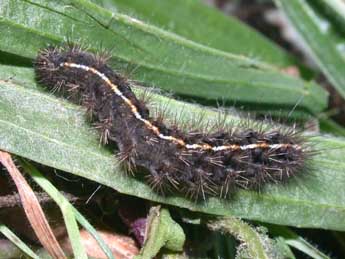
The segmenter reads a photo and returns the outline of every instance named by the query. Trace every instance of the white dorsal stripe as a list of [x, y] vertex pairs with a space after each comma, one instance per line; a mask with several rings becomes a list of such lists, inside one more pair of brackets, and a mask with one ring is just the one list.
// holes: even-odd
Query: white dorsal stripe
[[206, 150], [211, 150], [215, 152], [219, 151], [230, 150], [248, 150], [258, 148], [274, 149], [285, 148], [289, 147], [297, 150], [301, 150], [303, 148], [299, 145], [293, 144], [269, 144], [263, 143], [243, 145], [232, 144], [228, 145], [218, 146], [211, 146], [205, 143], [195, 144], [187, 144], [181, 139], [176, 138], [172, 136], [163, 135], [156, 126], [155, 126], [149, 121], [143, 118], [139, 112], [137, 108], [119, 89], [117, 85], [113, 84], [107, 76], [96, 69], [95, 68], [80, 64], [66, 62], [60, 63], [60, 67], [67, 67], [79, 69], [92, 73], [96, 75], [100, 78], [112, 89], [114, 93], [118, 96], [128, 105], [132, 112], [135, 118], [141, 121], [150, 129], [160, 138], [164, 140], [171, 141], [177, 144], [184, 146], [186, 149], [195, 150], [201, 149]]

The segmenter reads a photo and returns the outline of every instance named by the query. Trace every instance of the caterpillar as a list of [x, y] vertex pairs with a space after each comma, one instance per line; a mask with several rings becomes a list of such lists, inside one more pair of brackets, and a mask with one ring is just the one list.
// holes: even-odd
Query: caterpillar
[[267, 183], [278, 182], [283, 182], [304, 170], [309, 151], [306, 147], [304, 138], [293, 128], [279, 128], [256, 130], [249, 127], [234, 127], [227, 130], [220, 128], [212, 132], [186, 132], [176, 127], [167, 127], [162, 120], [150, 117], [150, 112], [143, 101], [139, 100], [131, 90], [131, 85], [127, 79], [118, 73], [114, 72], [106, 63], [106, 59], [102, 56], [90, 53], [75, 45], [68, 45], [57, 47], [50, 47], [40, 50], [34, 63], [36, 77], [38, 82], [54, 92], [64, 95], [68, 94], [70, 100], [85, 107], [100, 133], [102, 144], [115, 143], [122, 160], [127, 169], [135, 176], [139, 173], [157, 193], [184, 195], [191, 199], [205, 199], [210, 196], [228, 197], [239, 188], [250, 189], [257, 189]]

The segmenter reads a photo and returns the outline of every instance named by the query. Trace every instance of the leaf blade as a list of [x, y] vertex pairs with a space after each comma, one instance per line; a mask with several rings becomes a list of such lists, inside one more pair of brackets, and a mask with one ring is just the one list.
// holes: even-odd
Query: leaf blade
[[[298, 109], [309, 113], [316, 114], [325, 108], [327, 103], [327, 95], [325, 91], [314, 83], [302, 81], [280, 73], [274, 66], [251, 59], [204, 46], [129, 17], [118, 13], [113, 14], [104, 9], [83, 0], [65, 1], [64, 4], [44, 1], [26, 2], [13, 1], [13, 6], [4, 1], [0, 14], [0, 26], [7, 41], [0, 41], [0, 50], [29, 58], [34, 58], [39, 48], [62, 41], [66, 35], [72, 35], [70, 40], [76, 41], [80, 38], [91, 43], [94, 49], [99, 49], [100, 41], [104, 48], [112, 50], [113, 57], [110, 61], [112, 67], [121, 71], [136, 70], [132, 78], [149, 85], [157, 85], [163, 89], [174, 92], [184, 97], [197, 99], [214, 104], [220, 100], [229, 104], [237, 103], [256, 110], [277, 108], [289, 111], [299, 102]], [[283, 91], [285, 98], [280, 98]], [[40, 17], [32, 20], [31, 17]]]
[[0, 233], [1, 233], [17, 246], [22, 251], [34, 259], [39, 259], [39, 257], [35, 252], [31, 250], [29, 246], [28, 246], [14, 233], [5, 225], [1, 223], [0, 224]]
[[[75, 258], [83, 258], [85, 253], [84, 249], [81, 245], [80, 236], [76, 226], [70, 224], [74, 224], [75, 219], [92, 235], [104, 252], [109, 259], [115, 259], [109, 247], [103, 240], [98, 233], [94, 228], [78, 210], [74, 208], [74, 206], [51, 184], [32, 164], [27, 161], [21, 161], [21, 164], [25, 170], [29, 173], [34, 180], [44, 191], [48, 193], [51, 198], [58, 204], [63, 214], [66, 224], [66, 226], [70, 228], [70, 231], [67, 233], [72, 233], [69, 237], [73, 243], [79, 242], [72, 247], [74, 254]], [[71, 226], [67, 226], [67, 221], [70, 225]]]
[[314, 58], [321, 70], [343, 98], [345, 98], [345, 51], [339, 48], [344, 45], [343, 41], [340, 30], [336, 30], [333, 26], [330, 19], [320, 13], [314, 5], [304, 0], [295, 0], [289, 1], [275, 0], [276, 4], [284, 11], [302, 37], [308, 45], [312, 53]]
[[227, 16], [215, 9], [205, 5], [203, 2], [196, 0], [175, 0], [167, 1], [145, 0], [134, 0], [130, 1], [122, 0], [111, 1], [103, 0], [93, 0], [92, 2], [96, 3], [101, 6], [114, 12], [120, 12], [137, 18], [155, 26], [179, 35], [185, 38], [209, 47], [235, 54], [245, 56], [281, 67], [296, 65], [296, 61], [280, 48], [260, 34], [231, 16]]
[[[343, 151], [337, 147], [345, 148], [345, 140], [320, 137], [314, 141], [318, 140], [320, 148], [327, 148], [327, 154], [321, 154], [314, 158], [315, 169], [308, 174], [305, 174], [306, 179], [297, 178], [286, 186], [282, 185], [269, 185], [261, 194], [251, 191], [240, 190], [231, 200], [221, 200], [213, 197], [204, 203], [195, 203], [181, 197], [163, 197], [156, 194], [144, 183], [136, 179], [127, 177], [120, 173], [122, 169], [114, 158], [110, 150], [100, 147], [98, 141], [98, 134], [85, 122], [84, 113], [80, 108], [37, 89], [33, 80], [33, 71], [25, 68], [26, 72], [18, 72], [16, 81], [0, 81], [0, 148], [40, 163], [66, 171], [92, 180], [111, 187], [122, 193], [210, 214], [221, 215], [229, 215], [266, 222], [303, 227], [313, 227], [331, 229], [344, 230], [345, 226], [342, 219], [345, 215], [344, 192], [342, 187], [345, 181], [344, 172], [345, 165], [341, 159]], [[211, 120], [218, 116], [214, 111], [204, 110], [197, 106], [154, 95], [154, 103], [169, 104], [170, 113], [166, 114], [172, 118], [174, 113], [186, 115], [181, 120], [189, 120], [201, 112]], [[6, 69], [3, 65], [0, 70], [4, 73]], [[19, 75], [25, 76], [25, 80], [20, 80]], [[11, 76], [2, 74], [4, 79]], [[11, 66], [11, 73], [16, 73]]]

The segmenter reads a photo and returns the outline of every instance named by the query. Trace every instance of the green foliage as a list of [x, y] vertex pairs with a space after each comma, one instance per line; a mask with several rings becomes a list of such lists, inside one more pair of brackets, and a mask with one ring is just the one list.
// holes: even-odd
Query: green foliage
[[[324, 8], [321, 8], [316, 4], [317, 0], [313, 3], [306, 0], [293, 0], [289, 1], [279, 0], [274, 0], [277, 4], [286, 14], [300, 34], [306, 42], [319, 66], [322, 71], [337, 90], [340, 95], [345, 99], [345, 47], [344, 38], [345, 34], [340, 27], [344, 25], [344, 12], [341, 17], [338, 12], [344, 8], [344, 4], [337, 0], [318, 0], [325, 5], [329, 5], [332, 9], [328, 10], [332, 13], [330, 14], [325, 13]], [[339, 27], [334, 21], [334, 16], [337, 17], [341, 24]]]
[[137, 256], [137, 259], [142, 258], [153, 258], [159, 251], [162, 247], [166, 247], [168, 249], [172, 251], [179, 252], [183, 251], [183, 247], [185, 240], [185, 236], [181, 226], [176, 223], [171, 217], [169, 211], [166, 209], [162, 209], [159, 207], [152, 207], [150, 210], [147, 220], [148, 220], [147, 238], [142, 248], [139, 256]]
[[[145, 23], [126, 15], [111, 12], [87, 1], [36, 1], [35, 3], [17, 0], [3, 1], [0, 11], [0, 29], [3, 33], [3, 39], [0, 43], [0, 50], [29, 58], [34, 58], [39, 48], [66, 40], [87, 42], [93, 50], [103, 48], [110, 51], [112, 57], [110, 61], [113, 67], [121, 71], [135, 71], [131, 77], [147, 85], [156, 86], [183, 96], [214, 103], [220, 100], [231, 105], [235, 102], [237, 105], [246, 104], [245, 108], [270, 109], [274, 108], [289, 111], [301, 100], [297, 108], [315, 115], [326, 107], [327, 95], [319, 86], [312, 82], [305, 82], [279, 72], [279, 67], [262, 62], [258, 59], [209, 47]], [[257, 34], [252, 33], [254, 38], [259, 38], [264, 46], [264, 42]], [[273, 49], [271, 43], [267, 43], [269, 49]], [[200, 22], [200, 31], [204, 25]], [[281, 51], [277, 50], [275, 52], [281, 55]], [[252, 32], [243, 28], [246, 33]], [[284, 98], [281, 97], [284, 92]]]
[[[203, 203], [197, 203], [181, 197], [163, 197], [155, 193], [143, 182], [122, 173], [122, 169], [110, 150], [100, 147], [97, 132], [93, 130], [85, 119], [84, 112], [81, 108], [71, 104], [66, 100], [56, 98], [49, 93], [37, 90], [36, 85], [33, 80], [33, 70], [10, 67], [10, 71], [16, 75], [16, 81], [26, 83], [0, 82], [2, 93], [0, 97], [1, 108], [0, 113], [0, 133], [2, 137], [0, 141], [1, 148], [15, 154], [52, 167], [84, 177], [111, 187], [123, 193], [211, 214], [222, 215], [232, 215], [267, 222], [286, 225], [343, 230], [345, 226], [343, 220], [345, 203], [344, 199], [345, 191], [342, 187], [345, 181], [343, 158], [345, 142], [341, 139], [329, 137], [313, 137], [313, 142], [318, 144], [318, 149], [327, 149], [327, 154], [321, 153], [313, 158], [313, 170], [306, 173], [304, 177], [293, 180], [286, 185], [272, 185], [259, 192], [241, 190], [232, 200], [224, 200], [213, 198]], [[181, 114], [181, 122], [188, 121], [203, 112], [211, 121], [217, 119], [217, 112], [157, 95], [152, 95], [152, 101], [158, 105], [168, 104], [167, 117], [173, 119], [175, 114]], [[243, 119], [229, 116], [228, 123], [239, 123]], [[2, 66], [2, 73], [7, 72], [6, 67]], [[4, 77], [11, 77], [11, 72]], [[21, 75], [26, 77], [21, 79]]]
[[[345, 164], [343, 160], [345, 139], [328, 136], [313, 137], [310, 141], [321, 152], [312, 158], [310, 171], [304, 172], [286, 185], [271, 185], [260, 192], [242, 190], [229, 200], [211, 198], [206, 202], [196, 203], [182, 197], [163, 197], [155, 193], [142, 181], [124, 175], [123, 170], [113, 155], [113, 151], [99, 145], [97, 132], [86, 122], [83, 109], [66, 101], [55, 97], [38, 86], [35, 81], [31, 63], [40, 48], [66, 41], [87, 43], [92, 51], [107, 50], [112, 56], [110, 63], [113, 68], [148, 86], [156, 86], [176, 94], [183, 98], [201, 103], [214, 105], [218, 100], [227, 105], [235, 104], [260, 112], [290, 112], [298, 102], [296, 117], [307, 114], [314, 117], [327, 108], [327, 93], [316, 83], [289, 76], [280, 71], [289, 66], [302, 67], [295, 59], [260, 35], [236, 20], [225, 16], [195, 0], [181, 1], [135, 0], [93, 1], [79, 0], [45, 1], [4, 0], [0, 2], [0, 29], [2, 37], [0, 43], [0, 148], [17, 155], [94, 181], [112, 188], [122, 193], [211, 215], [229, 217], [223, 220], [214, 221], [214, 228], [245, 239], [248, 245], [242, 255], [260, 253], [259, 258], [279, 258], [266, 249], [271, 240], [266, 239], [254, 229], [233, 217], [238, 217], [289, 226], [318, 228], [345, 231], [345, 201]], [[339, 50], [342, 32], [333, 27], [325, 32], [315, 21], [315, 14], [319, 15], [320, 7], [305, 0], [276, 1], [308, 43], [321, 69], [341, 94], [345, 97], [344, 56]], [[148, 247], [142, 251], [142, 256], [154, 256], [163, 245], [173, 250], [181, 250], [184, 238], [181, 228], [170, 216], [168, 210], [163, 209]], [[181, 122], [190, 120], [202, 112], [209, 121], [214, 121], [218, 114], [212, 109], [152, 94], [153, 102], [167, 108], [167, 119], [173, 119], [176, 114], [180, 114]], [[72, 244], [75, 254], [85, 256], [78, 237], [76, 220], [94, 234], [110, 258], [110, 253], [93, 228], [71, 205], [61, 202], [66, 205], [62, 208], [70, 236], [74, 236]], [[297, 236], [281, 236], [284, 242], [301, 250], [316, 258], [327, 258]], [[337, 23], [344, 23], [344, 15], [338, 12], [336, 0], [329, 1], [317, 1], [327, 6], [331, 14], [335, 14]], [[62, 199], [53, 187], [36, 175], [34, 179], [55, 199]], [[343, 128], [323, 119], [328, 131], [343, 134]], [[235, 125], [242, 122], [243, 118], [230, 115], [226, 121]], [[36, 172], [30, 165], [23, 163], [29, 172]], [[176, 230], [175, 236], [167, 231], [170, 227]], [[154, 245], [155, 238], [161, 242]], [[325, 20], [333, 26], [333, 21]]]

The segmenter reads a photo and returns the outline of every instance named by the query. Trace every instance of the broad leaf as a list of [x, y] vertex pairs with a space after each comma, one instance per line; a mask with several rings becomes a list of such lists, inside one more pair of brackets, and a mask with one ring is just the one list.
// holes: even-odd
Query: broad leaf
[[237, 55], [201, 45], [128, 16], [118, 13], [112, 13], [96, 5], [84, 0], [45, 1], [41, 0], [30, 1], [12, 0], [5, 0], [0, 3], [0, 29], [2, 36], [0, 43], [0, 51], [9, 53], [29, 58], [34, 58], [39, 48], [52, 44], [56, 44], [64, 40], [87, 42], [93, 50], [102, 48], [111, 51], [112, 57], [110, 62], [114, 68], [125, 73], [129, 71], [133, 74], [131, 78], [136, 79], [148, 85], [157, 86], [188, 98], [192, 98], [205, 102], [242, 105], [256, 110], [276, 108], [280, 110], [290, 111], [298, 103], [297, 110], [305, 111], [316, 114], [326, 108], [327, 96], [324, 90], [314, 83], [302, 81], [296, 78], [280, 73], [276, 67], [243, 56]]
[[296, 65], [296, 61], [288, 54], [276, 45], [248, 26], [234, 18], [226, 15], [199, 0], [171, 0], [167, 1], [153, 0], [92, 0], [92, 1], [112, 10], [114, 12], [121, 12], [163, 29], [177, 34], [185, 38], [209, 47], [238, 55], [246, 56], [256, 60], [269, 63], [281, 68], [289, 66]]
[[[268, 186], [260, 193], [249, 191], [241, 190], [230, 200], [211, 198], [205, 202], [196, 203], [182, 197], [163, 197], [153, 192], [148, 185], [134, 178], [123, 175], [119, 162], [114, 159], [113, 151], [99, 145], [99, 137], [97, 133], [85, 120], [84, 112], [80, 107], [70, 104], [67, 100], [59, 99], [36, 87], [33, 71], [26, 68], [18, 68], [7, 66], [0, 66], [0, 148], [23, 157], [90, 179], [115, 189], [122, 193], [205, 213], [219, 215], [229, 215], [266, 222], [301, 227], [310, 227], [341, 230], [345, 230], [345, 224], [343, 220], [345, 216], [345, 188], [345, 164], [343, 160], [345, 144], [343, 139], [324, 137], [315, 137], [312, 142], [317, 144], [320, 153], [311, 159], [312, 169], [308, 172], [301, 172], [299, 177], [291, 180], [285, 185], [277, 184]], [[168, 106], [167, 118], [173, 118], [175, 114], [181, 114], [181, 122], [188, 121], [202, 112], [207, 119], [214, 120], [217, 116], [216, 111], [203, 109], [198, 106], [185, 103], [157, 95], [152, 95], [153, 101], [157, 105]], [[229, 123], [238, 123], [238, 118], [228, 117]]]

